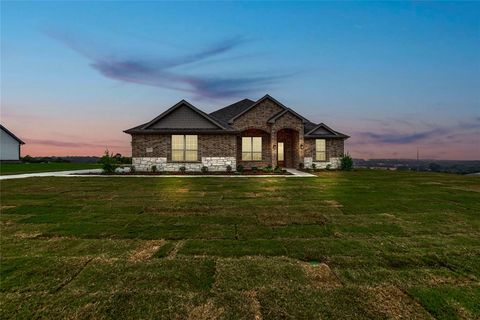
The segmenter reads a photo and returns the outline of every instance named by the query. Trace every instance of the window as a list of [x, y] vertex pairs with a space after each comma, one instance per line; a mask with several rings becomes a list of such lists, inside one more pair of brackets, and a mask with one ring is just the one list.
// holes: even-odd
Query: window
[[172, 151], [172, 161], [198, 161], [198, 140], [197, 135], [172, 135], [171, 145]]
[[242, 160], [245, 161], [261, 161], [262, 159], [262, 138], [260, 137], [242, 137]]
[[316, 139], [316, 150], [315, 148], [316, 154], [316, 160], [319, 161], [326, 161], [326, 144], [325, 139]]

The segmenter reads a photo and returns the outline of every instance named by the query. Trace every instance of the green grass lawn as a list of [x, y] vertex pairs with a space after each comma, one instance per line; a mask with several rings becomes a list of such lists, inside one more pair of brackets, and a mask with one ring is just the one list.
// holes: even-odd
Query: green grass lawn
[[57, 171], [80, 170], [83, 169], [92, 169], [101, 168], [101, 164], [93, 164], [71, 163], [2, 163], [0, 166], [0, 175], [22, 174], [25, 173], [50, 172]]
[[381, 171], [322, 172], [313, 178], [52, 178], [36, 178], [1, 181], [1, 247], [0, 318], [39, 318], [248, 319], [433, 319], [480, 319], [480, 178], [453, 175]]

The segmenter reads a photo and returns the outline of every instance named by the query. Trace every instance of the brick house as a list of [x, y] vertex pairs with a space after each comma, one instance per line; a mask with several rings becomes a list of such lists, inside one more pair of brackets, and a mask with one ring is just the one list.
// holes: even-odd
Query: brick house
[[200, 171], [203, 166], [208, 167], [209, 171], [225, 171], [229, 164], [234, 170], [238, 164], [247, 168], [269, 166], [267, 165], [296, 168], [301, 163], [310, 168], [314, 162], [317, 168], [324, 168], [328, 165], [336, 169], [339, 165], [339, 160], [344, 152], [344, 141], [348, 136], [333, 130], [323, 123], [317, 124], [313, 123], [268, 95], [256, 101], [245, 99], [208, 114], [203, 112], [184, 100], [181, 101], [149, 122], [124, 131], [132, 136], [132, 163], [138, 171], [150, 171], [153, 165], [160, 171], [178, 171], [181, 166], [185, 166], [189, 171]]

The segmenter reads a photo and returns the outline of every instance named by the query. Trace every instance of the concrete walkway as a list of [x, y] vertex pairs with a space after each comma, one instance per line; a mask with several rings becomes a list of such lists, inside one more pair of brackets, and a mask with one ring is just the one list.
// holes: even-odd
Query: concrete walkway
[[[254, 175], [250, 176], [244, 175], [140, 175], [142, 174], [134, 175], [99, 175], [103, 171], [99, 169], [73, 170], [69, 171], [45, 172], [8, 175], [0, 176], [0, 180], [18, 179], [36, 177], [101, 177], [106, 178], [129, 177], [133, 178], [138, 177], [160, 178], [162, 177], [191, 178], [214, 177], [243, 178], [261, 178], [266, 177], [270, 178], [281, 177], [287, 178], [302, 177], [315, 177], [315, 175], [297, 170], [296, 169], [286, 168], [286, 170], [292, 175]], [[91, 173], [98, 173], [98, 175], [91, 175]]]
[[296, 169], [290, 168], [285, 168], [286, 171], [290, 173], [294, 176], [299, 177], [314, 177], [316, 176], [307, 172], [300, 171]]
[[83, 170], [58, 171], [52, 172], [48, 172], [28, 173], [22, 174], [2, 175], [0, 176], [0, 180], [20, 179], [24, 178], [37, 177], [58, 177], [73, 176], [77, 176], [76, 174], [98, 173], [102, 173], [102, 169], [85, 169]]

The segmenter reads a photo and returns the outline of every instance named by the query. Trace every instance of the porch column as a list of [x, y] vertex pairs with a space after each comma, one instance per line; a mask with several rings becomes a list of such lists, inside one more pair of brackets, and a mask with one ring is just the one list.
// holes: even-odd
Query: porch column
[[[296, 165], [298, 166], [299, 163], [304, 163], [304, 151], [306, 146], [305, 145], [303, 131], [303, 127], [300, 133], [299, 131], [298, 146], [298, 151], [299, 149], [298, 156], [298, 162]], [[303, 148], [301, 147], [302, 145], [303, 147]]]
[[[276, 130], [272, 128], [271, 131], [270, 141], [271, 141], [270, 145], [271, 159], [271, 163], [272, 167], [275, 167], [277, 164], [277, 134]], [[275, 150], [274, 148], [275, 145]]]

